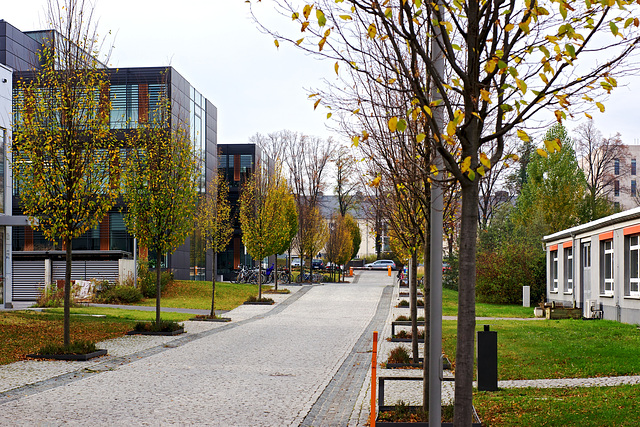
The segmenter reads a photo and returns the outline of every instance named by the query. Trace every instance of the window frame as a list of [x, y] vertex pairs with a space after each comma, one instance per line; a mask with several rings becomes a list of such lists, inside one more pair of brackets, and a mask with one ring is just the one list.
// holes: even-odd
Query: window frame
[[[609, 297], [614, 295], [615, 289], [615, 257], [613, 239], [601, 240], [601, 272], [600, 295]], [[607, 272], [607, 257], [609, 257], [609, 268]]]
[[[625, 236], [625, 297], [640, 298], [640, 234], [634, 234], [632, 235]], [[634, 263], [635, 261], [635, 277], [633, 272]]]
[[550, 293], [558, 293], [558, 251], [557, 249], [550, 251], [551, 267], [551, 286]]
[[573, 294], [573, 248], [571, 247], [567, 247], [563, 249], [564, 259], [564, 294]]

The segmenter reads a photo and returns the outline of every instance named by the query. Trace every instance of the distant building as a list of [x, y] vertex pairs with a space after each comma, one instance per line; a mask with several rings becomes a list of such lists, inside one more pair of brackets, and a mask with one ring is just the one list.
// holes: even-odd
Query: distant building
[[638, 164], [640, 160], [640, 145], [626, 145], [627, 154], [623, 157], [614, 160], [613, 174], [614, 176], [611, 184], [613, 187], [608, 196], [618, 210], [624, 210], [634, 208], [640, 205], [640, 194], [638, 186], [640, 179]]
[[[171, 126], [177, 125], [178, 121], [188, 122], [190, 135], [200, 167], [199, 186], [201, 192], [205, 191], [207, 182], [217, 170], [216, 157], [217, 135], [217, 109], [172, 67], [142, 67], [133, 68], [107, 69], [110, 80], [110, 95], [112, 106], [110, 117], [111, 130], [122, 140], [144, 120], [149, 120], [149, 116], [156, 106], [161, 93], [166, 93], [172, 104]], [[64, 277], [64, 255], [60, 246], [46, 240], [41, 233], [28, 226], [14, 226], [6, 228], [5, 247], [14, 246], [8, 251], [14, 256], [7, 259], [13, 269], [13, 278], [7, 278], [8, 267], [0, 272], [0, 276], [4, 275], [5, 291], [5, 302], [35, 300], [42, 286]], [[86, 279], [99, 278], [113, 281], [121, 277], [123, 270], [121, 260], [133, 258], [133, 237], [128, 233], [124, 224], [122, 210], [124, 206], [120, 204], [112, 209], [96, 228], [73, 240], [74, 260], [71, 279]], [[38, 55], [44, 44], [60, 36], [51, 30], [22, 32], [5, 21], [0, 19], [0, 60], [2, 77], [8, 83], [0, 83], [0, 104], [1, 112], [11, 111], [11, 78], [28, 77], [33, 69], [40, 66]], [[211, 280], [213, 261], [211, 251], [206, 255], [194, 222], [194, 232], [176, 251], [160, 261], [163, 267], [173, 272], [176, 279]], [[4, 209], [19, 218], [22, 213], [19, 206], [20, 190], [18, 186], [11, 186], [10, 178], [5, 180], [6, 194], [13, 194], [13, 198], [5, 196]], [[1, 152], [4, 171], [8, 170], [6, 144], [11, 126], [0, 121], [0, 135], [5, 141]], [[150, 258], [156, 257], [152, 252]]]

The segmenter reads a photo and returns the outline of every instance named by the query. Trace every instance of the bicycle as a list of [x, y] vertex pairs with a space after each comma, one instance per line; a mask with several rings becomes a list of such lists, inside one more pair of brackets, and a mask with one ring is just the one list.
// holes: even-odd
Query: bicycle
[[296, 278], [296, 283], [321, 283], [323, 279], [323, 275], [316, 273], [306, 273], [302, 274], [299, 274]]

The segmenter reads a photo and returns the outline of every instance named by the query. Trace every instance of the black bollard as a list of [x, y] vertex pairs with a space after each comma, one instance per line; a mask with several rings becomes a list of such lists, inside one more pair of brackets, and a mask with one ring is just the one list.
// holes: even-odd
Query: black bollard
[[484, 331], [477, 331], [477, 359], [478, 391], [498, 391], [497, 366], [497, 331], [489, 331], [489, 325], [484, 325]]

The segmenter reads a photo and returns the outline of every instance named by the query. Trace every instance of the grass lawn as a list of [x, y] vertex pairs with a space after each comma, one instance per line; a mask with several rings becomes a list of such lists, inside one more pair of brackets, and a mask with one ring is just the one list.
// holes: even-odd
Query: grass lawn
[[[160, 304], [164, 307], [197, 309], [210, 310], [211, 306], [211, 299], [212, 283], [204, 281], [186, 281], [176, 280], [173, 284], [168, 286], [163, 293]], [[216, 296], [215, 301], [217, 310], [230, 310], [242, 304], [250, 296], [258, 296], [258, 286], [249, 284], [238, 284], [222, 282], [216, 282]], [[151, 306], [155, 306], [156, 302], [155, 298], [151, 298], [135, 305]], [[262, 288], [263, 292], [272, 287], [263, 285]]]
[[[155, 310], [151, 311], [132, 310], [126, 309], [92, 307], [75, 307], [70, 309], [72, 314], [91, 315], [106, 315], [108, 319], [111, 318], [115, 318], [134, 321], [155, 321]], [[180, 322], [195, 316], [191, 314], [167, 312], [161, 311], [161, 319], [164, 320]], [[63, 312], [63, 308], [52, 308], [45, 311], [49, 313], [55, 313], [62, 316]]]
[[640, 417], [640, 407], [637, 403], [640, 398], [640, 386], [625, 385], [614, 387], [603, 387], [552, 389], [513, 389], [494, 392], [474, 392], [474, 404], [484, 425], [493, 426], [636, 426]]
[[[525, 318], [534, 318], [534, 307], [524, 307], [517, 305], [505, 305], [482, 303], [476, 303], [476, 317], [502, 317]], [[458, 292], [448, 289], [443, 289], [443, 316], [457, 316]]]
[[[0, 353], [0, 365], [6, 364], [25, 359], [25, 355], [33, 352], [48, 343], [63, 343], [63, 319], [62, 314], [54, 313], [42, 313], [34, 311], [19, 311], [17, 312], [0, 312], [0, 341], [2, 345]], [[72, 316], [70, 327], [72, 341], [80, 339], [97, 342], [102, 340], [121, 336], [126, 332], [133, 329], [135, 322], [129, 319], [115, 318], [98, 318], [87, 316]]]
[[[481, 330], [484, 324], [489, 324], [498, 334], [498, 380], [558, 378], [572, 378], [629, 375], [640, 375], [640, 358], [636, 356], [640, 347], [640, 332], [635, 325], [629, 325], [607, 320], [589, 321], [567, 319], [563, 320], [512, 321], [504, 320], [478, 322], [476, 330]], [[443, 349], [452, 362], [455, 362], [456, 321], [443, 321]]]

